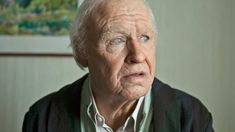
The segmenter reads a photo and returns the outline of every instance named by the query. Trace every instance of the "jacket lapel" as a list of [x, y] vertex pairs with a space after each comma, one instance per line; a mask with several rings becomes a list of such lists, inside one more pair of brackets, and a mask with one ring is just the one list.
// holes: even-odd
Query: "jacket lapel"
[[178, 116], [180, 115], [175, 113], [179, 113], [179, 109], [176, 107], [178, 106], [177, 103], [174, 98], [174, 94], [173, 89], [169, 88], [169, 86], [165, 84], [164, 84], [157, 79], [155, 78], [152, 86], [153, 102], [153, 124], [154, 132], [179, 132], [180, 130], [180, 124], [178, 121], [180, 117]]

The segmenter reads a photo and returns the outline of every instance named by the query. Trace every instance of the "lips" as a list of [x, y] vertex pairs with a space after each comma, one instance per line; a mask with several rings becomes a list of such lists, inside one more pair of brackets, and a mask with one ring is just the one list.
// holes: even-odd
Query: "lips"
[[125, 76], [123, 77], [136, 76], [141, 76], [145, 74], [142, 72], [138, 72], [140, 73], [132, 73]]
[[123, 75], [123, 79], [130, 80], [136, 80], [134, 81], [139, 80], [140, 80], [144, 78], [146, 74], [143, 72], [133, 72], [135, 73], [130, 73], [124, 76]]

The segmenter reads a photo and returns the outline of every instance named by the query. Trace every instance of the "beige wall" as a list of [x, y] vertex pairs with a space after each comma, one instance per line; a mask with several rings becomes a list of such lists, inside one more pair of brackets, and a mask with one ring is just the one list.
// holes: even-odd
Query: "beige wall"
[[[235, 63], [234, 59], [235, 53], [235, 48], [234, 44], [235, 40], [234, 27], [234, 1], [230, 0], [153, 0], [149, 2], [157, 15], [159, 35], [158, 40], [157, 70], [156, 75], [162, 80], [199, 98], [208, 108], [212, 112], [214, 119], [214, 126], [216, 131], [221, 132], [230, 132], [235, 131], [235, 113], [235, 102], [233, 98], [235, 95], [235, 81], [234, 77], [235, 73]], [[84, 74], [76, 65], [72, 58], [64, 57], [8, 57], [0, 56], [0, 132], [20, 132], [24, 113], [25, 113], [31, 104], [41, 97], [52, 91], [57, 90], [66, 84], [72, 82]]]
[[226, 0], [176, 0], [158, 0], [150, 2], [156, 5], [158, 24], [159, 28], [158, 59], [158, 69], [157, 74], [161, 79], [165, 80], [174, 86], [184, 90], [200, 98], [204, 104], [206, 104], [214, 117], [214, 126], [217, 132], [228, 132], [235, 131], [234, 126], [234, 113], [235, 103], [233, 97], [235, 96], [234, 91], [234, 66], [235, 62], [234, 60], [235, 52], [234, 41], [231, 39], [235, 37], [232, 33], [234, 30], [234, 23], [232, 23], [232, 18], [234, 21], [234, 12], [232, 12], [232, 1]]
[[30, 105], [43, 96], [53, 91], [57, 90], [66, 84], [71, 83], [82, 75], [82, 73], [76, 65], [72, 58], [67, 58], [39, 57], [0, 57], [0, 119], [0, 132], [20, 132], [22, 123], [23, 117], [25, 113], [28, 109]]

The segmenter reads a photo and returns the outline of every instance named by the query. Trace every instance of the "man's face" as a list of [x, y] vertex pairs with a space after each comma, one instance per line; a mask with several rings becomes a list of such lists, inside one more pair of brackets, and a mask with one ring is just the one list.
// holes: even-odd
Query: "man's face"
[[130, 100], [137, 99], [145, 95], [151, 86], [154, 77], [155, 67], [155, 34], [153, 28], [152, 20], [150, 17], [149, 13], [144, 5], [142, 0], [137, 0], [133, 1], [127, 0], [110, 0], [110, 2], [101, 5], [94, 11], [90, 20], [89, 41], [87, 48], [87, 61], [91, 79], [91, 86], [95, 93], [102, 95], [107, 97], [111, 95], [115, 97], [119, 97]]

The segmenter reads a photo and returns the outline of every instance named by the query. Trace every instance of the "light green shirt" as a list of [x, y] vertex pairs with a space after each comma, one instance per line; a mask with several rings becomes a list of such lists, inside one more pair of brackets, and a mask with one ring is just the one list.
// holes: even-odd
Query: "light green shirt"
[[[85, 81], [82, 88], [82, 93], [80, 110], [81, 120], [81, 132], [98, 132], [102, 131], [103, 130], [98, 128], [100, 127], [96, 125], [99, 124], [98, 120], [100, 116], [102, 118], [97, 109], [96, 106], [90, 87], [89, 76]], [[144, 97], [140, 98], [142, 99], [138, 102], [142, 104], [136, 104], [140, 106], [141, 105], [141, 108], [139, 107], [136, 108], [133, 113], [140, 112], [142, 113], [142, 118], [138, 122], [134, 119], [136, 118], [135, 115], [132, 114], [131, 116], [134, 120], [135, 125], [137, 125], [137, 127], [134, 127], [139, 129], [134, 132], [150, 132], [154, 131], [151, 129], [153, 128], [151, 122], [152, 117], [151, 92], [149, 92], [152, 90], [149, 90], [149, 91]], [[106, 131], [109, 132], [110, 130], [107, 125], [104, 122], [103, 124], [104, 128], [108, 128]], [[128, 129], [124, 129], [123, 132], [128, 132]], [[129, 120], [129, 117], [126, 122], [126, 124]], [[125, 128], [126, 125], [121, 126]], [[118, 131], [122, 131], [120, 128]], [[98, 115], [98, 119], [96, 118]], [[101, 120], [104, 121], [105, 119]]]

